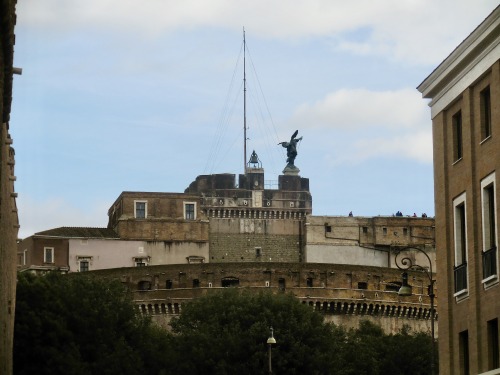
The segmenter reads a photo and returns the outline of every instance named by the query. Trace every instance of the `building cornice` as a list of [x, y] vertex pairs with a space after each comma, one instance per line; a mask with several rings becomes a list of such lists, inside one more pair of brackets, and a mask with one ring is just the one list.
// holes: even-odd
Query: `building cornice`
[[431, 108], [431, 117], [433, 118], [459, 97], [464, 90], [478, 80], [484, 72], [500, 58], [500, 6], [499, 6], [421, 83], [417, 88], [421, 92], [423, 97], [431, 99], [429, 105]]

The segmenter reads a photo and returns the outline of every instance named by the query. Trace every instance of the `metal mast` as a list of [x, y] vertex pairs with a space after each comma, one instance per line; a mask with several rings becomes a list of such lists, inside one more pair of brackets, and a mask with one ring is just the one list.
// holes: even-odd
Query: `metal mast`
[[244, 87], [244, 173], [246, 173], [246, 161], [247, 149], [246, 151], [247, 145], [247, 137], [246, 130], [247, 132], [246, 117], [246, 45], [245, 34], [245, 30], [243, 27], [243, 38], [244, 60], [244, 75], [243, 79]]

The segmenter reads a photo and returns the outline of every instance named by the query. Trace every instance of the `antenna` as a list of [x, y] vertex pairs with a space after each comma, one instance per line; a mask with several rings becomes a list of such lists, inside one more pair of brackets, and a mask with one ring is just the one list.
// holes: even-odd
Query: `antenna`
[[243, 26], [243, 40], [244, 60], [243, 58], [244, 66], [243, 78], [244, 88], [244, 174], [246, 171], [246, 160], [247, 150], [246, 152], [247, 144], [247, 137], [246, 130], [247, 132], [246, 119], [246, 47], [245, 30]]

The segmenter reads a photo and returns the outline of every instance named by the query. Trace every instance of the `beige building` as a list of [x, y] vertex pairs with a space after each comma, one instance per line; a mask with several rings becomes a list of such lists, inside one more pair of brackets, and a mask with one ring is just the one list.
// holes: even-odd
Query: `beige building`
[[15, 36], [14, 31], [16, 20], [16, 0], [0, 0], [0, 126], [0, 375], [12, 375], [13, 368], [12, 358], [16, 285], [16, 243], [19, 226], [16, 204], [16, 194], [14, 190], [14, 150], [12, 146], [13, 141], [9, 133], [9, 124], [12, 98], [13, 76], [18, 70], [13, 67], [14, 49]]
[[178, 264], [203, 263], [209, 256], [207, 243], [202, 242], [193, 247], [191, 242], [149, 240], [151, 241], [120, 239], [112, 229], [105, 228], [60, 227], [37, 233], [18, 242], [18, 272], [44, 273], [48, 271], [71, 272], [81, 272], [115, 268], [139, 267], [163, 264]]
[[[305, 225], [306, 229], [305, 262], [312, 263], [345, 264], [395, 268], [395, 252], [403, 248], [414, 247], [424, 250], [435, 265], [434, 226], [434, 219], [425, 217], [384, 216], [370, 217], [318, 216], [307, 216]], [[417, 251], [411, 252], [413, 263], [428, 267], [428, 261], [424, 255]]]
[[498, 207], [500, 168], [500, 7], [498, 7], [417, 87], [423, 96], [430, 99], [433, 129], [436, 221], [437, 271], [439, 287], [439, 340], [440, 374], [464, 375], [471, 374], [500, 374], [499, 322], [500, 316], [500, 294], [498, 252]]

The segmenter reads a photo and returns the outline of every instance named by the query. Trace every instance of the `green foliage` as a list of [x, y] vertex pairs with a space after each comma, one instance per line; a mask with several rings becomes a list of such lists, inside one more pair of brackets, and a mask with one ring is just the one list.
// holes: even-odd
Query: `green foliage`
[[277, 343], [272, 349], [273, 361], [273, 369], [275, 373], [292, 374], [330, 374], [335, 366], [340, 366], [340, 359], [337, 354], [344, 337], [343, 329], [323, 322], [323, 316], [313, 312], [308, 306], [300, 304], [294, 296], [281, 294], [241, 292], [237, 289], [229, 288], [220, 293], [206, 296], [193, 301], [184, 308], [182, 315], [171, 323], [173, 329], [177, 336], [176, 341], [181, 357], [178, 363], [177, 373], [197, 374], [252, 374], [267, 373], [267, 339], [270, 333], [269, 327], [274, 327]]
[[81, 275], [67, 276], [52, 273], [45, 276], [35, 276], [28, 274], [19, 275], [18, 281], [14, 347], [14, 374], [142, 374], [147, 366], [155, 367], [155, 362], [145, 362], [145, 349], [151, 349], [151, 337], [155, 338], [153, 346], [158, 347], [166, 346], [169, 337], [148, 322], [136, 316], [130, 297], [119, 282], [108, 282]]
[[393, 375], [418, 375], [430, 373], [431, 339], [425, 333], [411, 333], [407, 326], [394, 335], [386, 335], [379, 326], [367, 321], [361, 322], [358, 329], [345, 330], [341, 327], [325, 323], [322, 316], [290, 295], [253, 292], [230, 288], [204, 296], [184, 305], [182, 314], [171, 322], [173, 335], [136, 314], [130, 296], [119, 282], [108, 282], [85, 275], [59, 275], [54, 273], [44, 276], [20, 275], [18, 280], [14, 350], [14, 374], [65, 374], [86, 375], [90, 374], [121, 375], [150, 374], [155, 375], [186, 374], [229, 375], [268, 374], [268, 347], [269, 327], [273, 327], [277, 344], [272, 347], [272, 372], [278, 374]]

